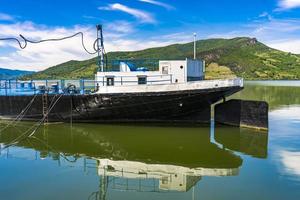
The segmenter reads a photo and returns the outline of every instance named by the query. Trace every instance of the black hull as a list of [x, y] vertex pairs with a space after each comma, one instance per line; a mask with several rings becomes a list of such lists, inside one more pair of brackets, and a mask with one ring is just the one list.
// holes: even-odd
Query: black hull
[[[185, 121], [188, 122], [207, 121], [207, 115], [210, 115], [210, 105], [217, 102], [223, 98], [231, 95], [241, 90], [241, 87], [229, 87], [225, 88], [215, 88], [211, 89], [174, 92], [144, 93], [107, 94], [71, 95], [63, 95], [57, 102], [48, 116], [49, 121], [56, 122], [72, 121], [77, 122], [167, 122]], [[0, 96], [0, 118], [11, 119], [16, 118], [35, 96]], [[37, 95], [33, 103], [24, 116], [22, 120], [40, 120], [43, 116], [43, 106], [42, 95]], [[48, 104], [59, 98], [60, 95], [48, 94]]]

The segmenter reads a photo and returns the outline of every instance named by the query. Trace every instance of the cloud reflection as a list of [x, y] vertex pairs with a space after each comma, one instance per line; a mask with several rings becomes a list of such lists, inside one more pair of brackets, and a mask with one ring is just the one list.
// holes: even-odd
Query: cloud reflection
[[294, 121], [296, 121], [300, 122], [300, 106], [293, 106], [289, 107], [285, 107], [278, 110], [273, 111], [269, 114], [271, 118], [278, 119], [286, 119]]
[[300, 152], [296, 152], [284, 150], [283, 150], [279, 152], [279, 153], [281, 160], [282, 163], [284, 167], [284, 172], [291, 175], [295, 175], [300, 178]]

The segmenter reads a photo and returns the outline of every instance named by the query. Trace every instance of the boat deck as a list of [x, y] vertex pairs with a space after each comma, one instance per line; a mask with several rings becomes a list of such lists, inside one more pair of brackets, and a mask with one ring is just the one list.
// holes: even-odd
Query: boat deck
[[56, 94], [73, 95], [96, 94], [112, 94], [123, 93], [121, 94], [130, 93], [157, 93], [172, 92], [193, 91], [223, 88], [239, 87], [243, 88], [243, 79], [239, 78], [234, 79], [222, 80], [210, 80], [192, 81], [184, 83], [167, 83], [163, 82], [159, 83], [155, 82], [155, 84], [151, 82], [147, 82], [147, 84], [139, 84], [137, 81], [135, 85], [122, 84], [124, 85], [115, 85], [111, 86], [105, 85], [102, 81], [98, 82], [94, 80], [33, 80], [29, 81], [9, 80], [0, 80], [0, 96], [32, 96], [38, 94]]
[[95, 88], [96, 82], [93, 80], [85, 80], [32, 80], [28, 81], [12, 80], [0, 80], [0, 96], [23, 96], [48, 93], [49, 94], [70, 94], [70, 92], [65, 91], [72, 85], [71, 91], [72, 89], [71, 94], [85, 94], [89, 94], [95, 91], [97, 89]]

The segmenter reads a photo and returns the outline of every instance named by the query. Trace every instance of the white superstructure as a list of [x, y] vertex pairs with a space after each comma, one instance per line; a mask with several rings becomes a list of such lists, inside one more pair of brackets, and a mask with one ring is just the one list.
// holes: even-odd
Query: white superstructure
[[171, 92], [192, 90], [209, 89], [228, 87], [243, 87], [243, 79], [239, 78], [222, 80], [205, 80], [205, 62], [201, 60], [186, 59], [184, 60], [163, 60], [159, 61], [159, 67], [158, 71], [147, 71], [145, 67], [134, 69], [130, 62], [120, 62], [118, 71], [97, 72], [95, 79], [95, 83], [96, 93], [106, 94], [107, 93], [135, 93]]
[[203, 61], [199, 60], [185, 59], [187, 60], [173, 60], [159, 61], [159, 71], [148, 71], [145, 69], [135, 69], [128, 63], [124, 62], [120, 62], [119, 71], [97, 72], [95, 79], [99, 86], [112, 86], [145, 85], [170, 84], [175, 83], [185, 83], [189, 81], [204, 80], [205, 63]]

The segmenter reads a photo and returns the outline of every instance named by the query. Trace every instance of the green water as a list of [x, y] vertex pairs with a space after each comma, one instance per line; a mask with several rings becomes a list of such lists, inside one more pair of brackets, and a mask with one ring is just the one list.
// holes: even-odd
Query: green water
[[[260, 199], [273, 200], [280, 199], [296, 200], [300, 199], [300, 87], [298, 82], [269, 81], [271, 82], [255, 82], [247, 83], [245, 89], [234, 97], [239, 98], [269, 101], [270, 107], [270, 128], [269, 133], [223, 126], [198, 127], [138, 126], [116, 125], [78, 124], [53, 124], [42, 128], [31, 138], [23, 139], [13, 146], [4, 149], [5, 145], [9, 144], [16, 138], [24, 133], [33, 124], [23, 122], [0, 133], [0, 200], [47, 200], [120, 199], [124, 200], [157, 199], [169, 200], [178, 199]], [[7, 122], [1, 122], [0, 126], [4, 127]]]

